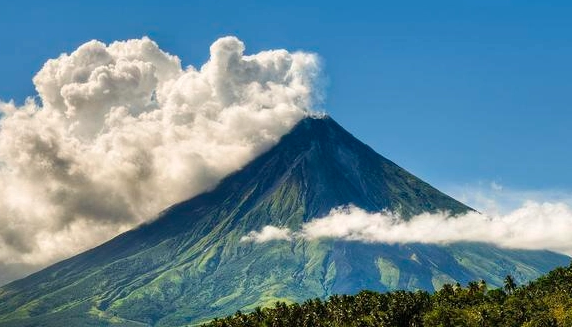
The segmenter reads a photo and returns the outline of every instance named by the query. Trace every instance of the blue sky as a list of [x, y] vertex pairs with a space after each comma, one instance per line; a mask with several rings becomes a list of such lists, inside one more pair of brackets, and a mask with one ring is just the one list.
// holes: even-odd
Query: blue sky
[[71, 51], [88, 40], [97, 39], [108, 42], [147, 35], [157, 42], [161, 48], [180, 57], [185, 65], [199, 66], [207, 59], [209, 45], [220, 36], [235, 35], [245, 42], [248, 53], [275, 48], [316, 52], [322, 57], [329, 82], [324, 109], [348, 130], [379, 152], [431, 183], [441, 188], [492, 181], [515, 189], [572, 191], [572, 152], [568, 149], [572, 136], [572, 3], [565, 1], [499, 1], [420, 1], [380, 2], [292, 1], [275, 2], [267, 1], [163, 1], [102, 1], [83, 3], [68, 1], [20, 1], [0, 4], [0, 73], [0, 99], [21, 102], [26, 96], [35, 94], [31, 79], [46, 60]]

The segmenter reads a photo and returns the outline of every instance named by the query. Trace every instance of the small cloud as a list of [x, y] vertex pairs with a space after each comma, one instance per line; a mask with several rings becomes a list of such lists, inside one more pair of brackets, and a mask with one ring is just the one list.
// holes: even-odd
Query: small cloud
[[494, 181], [492, 181], [490, 185], [491, 189], [494, 191], [501, 191], [503, 190], [503, 186], [500, 184]]
[[273, 240], [292, 240], [292, 235], [290, 229], [286, 228], [282, 228], [271, 226], [264, 226], [260, 232], [254, 231], [249, 232], [246, 236], [244, 236], [239, 240], [242, 242], [249, 242], [262, 243], [267, 242]]
[[535, 190], [517, 189], [501, 184], [496, 181], [482, 181], [477, 183], [460, 185], [451, 185], [443, 187], [443, 191], [471, 207], [481, 212], [494, 216], [507, 214], [523, 206], [526, 202], [549, 203], [563, 203], [572, 206], [572, 193], [570, 190], [556, 189], [543, 189]]

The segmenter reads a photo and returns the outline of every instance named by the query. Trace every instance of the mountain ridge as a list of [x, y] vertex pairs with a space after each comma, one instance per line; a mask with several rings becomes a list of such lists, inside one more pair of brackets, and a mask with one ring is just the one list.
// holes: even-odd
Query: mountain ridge
[[300, 122], [273, 147], [238, 171], [224, 178], [214, 189], [166, 209], [154, 220], [122, 234], [99, 246], [0, 288], [0, 324], [8, 326], [25, 323], [57, 326], [64, 318], [72, 324], [103, 323], [126, 326], [179, 326], [281, 300], [300, 300], [317, 297], [324, 298], [335, 293], [353, 293], [365, 288], [382, 291], [402, 288], [434, 290], [447, 281], [466, 282], [481, 277], [492, 285], [499, 284], [507, 273], [522, 281], [533, 278], [559, 265], [568, 264], [569, 257], [545, 251], [503, 250], [486, 244], [466, 243], [447, 246], [416, 244], [389, 245], [327, 240], [275, 241], [263, 244], [247, 244], [239, 240], [250, 231], [269, 225], [288, 227], [294, 230], [309, 220], [326, 215], [333, 208], [351, 204], [369, 211], [391, 210], [405, 218], [427, 211], [448, 210], [454, 215], [471, 209], [415, 177], [358, 140], [329, 117], [308, 117]]

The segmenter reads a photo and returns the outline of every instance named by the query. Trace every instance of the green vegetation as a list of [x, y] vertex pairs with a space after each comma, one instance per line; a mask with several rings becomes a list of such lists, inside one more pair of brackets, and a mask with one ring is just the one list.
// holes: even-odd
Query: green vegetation
[[572, 264], [566, 268], [558, 268], [528, 285], [518, 287], [511, 275], [506, 276], [504, 288], [489, 289], [484, 281], [468, 283], [465, 288], [459, 285], [445, 284], [442, 289], [432, 294], [422, 291], [411, 292], [399, 291], [382, 294], [370, 291], [363, 291], [354, 296], [344, 295], [334, 295], [324, 302], [319, 299], [308, 300], [301, 304], [286, 304], [278, 301], [272, 308], [256, 308], [253, 312], [246, 314], [239, 311], [234, 315], [221, 319], [216, 319], [202, 326], [207, 327], [287, 327], [292, 326], [307, 327], [364, 327], [368, 326], [417, 327], [425, 326], [456, 327], [464, 326], [471, 327], [513, 327], [572, 327]]

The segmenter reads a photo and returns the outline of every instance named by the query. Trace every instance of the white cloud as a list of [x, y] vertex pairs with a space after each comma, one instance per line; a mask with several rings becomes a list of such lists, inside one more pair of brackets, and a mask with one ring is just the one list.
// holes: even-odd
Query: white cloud
[[[407, 221], [389, 212], [369, 213], [357, 207], [338, 208], [332, 211], [328, 216], [305, 223], [300, 230], [293, 232], [281, 228], [281, 235], [290, 235], [294, 237], [308, 239], [331, 238], [343, 240], [373, 243], [429, 243], [444, 244], [458, 242], [482, 242], [491, 243], [501, 247], [525, 249], [546, 249], [572, 255], [572, 242], [569, 237], [572, 233], [572, 208], [565, 203], [548, 203], [526, 202], [523, 206], [505, 215], [485, 215], [473, 212], [454, 217], [442, 212], [433, 214], [425, 213], [414, 217]], [[273, 240], [269, 232], [263, 240]], [[266, 230], [270, 226], [266, 226], [262, 231]], [[261, 237], [257, 242], [263, 242]], [[276, 239], [288, 239], [283, 237]]]
[[546, 202], [553, 203], [563, 203], [572, 206], [572, 194], [569, 190], [555, 189], [541, 189], [535, 190], [517, 189], [503, 185], [496, 181], [481, 181], [476, 183], [461, 185], [447, 185], [443, 187], [444, 191], [460, 201], [482, 212], [492, 215], [499, 215], [506, 214], [521, 207], [527, 202], [537, 202], [542, 203]]
[[290, 229], [286, 228], [282, 228], [271, 226], [264, 226], [260, 232], [254, 231], [249, 232], [247, 235], [242, 237], [240, 241], [243, 242], [249, 242], [262, 243], [267, 242], [273, 240], [290, 240], [292, 236]]
[[503, 190], [503, 186], [500, 184], [494, 181], [492, 181], [490, 185], [491, 189], [495, 191], [501, 191]]
[[285, 50], [267, 51], [244, 56], [244, 43], [233, 37], [224, 37], [211, 44], [209, 61], [198, 69], [190, 66], [183, 70], [179, 58], [164, 52], [148, 38], [106, 44], [96, 41], [86, 43], [73, 52], [47, 61], [34, 78], [39, 101], [29, 98], [23, 106], [0, 102], [0, 257], [0, 263], [44, 265], [95, 245], [152, 217], [167, 206], [212, 188], [226, 175], [241, 168], [260, 153], [270, 148], [319, 102], [321, 93], [317, 85], [321, 63], [316, 55], [301, 52], [291, 53]]

